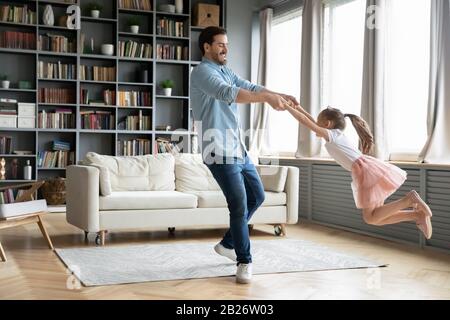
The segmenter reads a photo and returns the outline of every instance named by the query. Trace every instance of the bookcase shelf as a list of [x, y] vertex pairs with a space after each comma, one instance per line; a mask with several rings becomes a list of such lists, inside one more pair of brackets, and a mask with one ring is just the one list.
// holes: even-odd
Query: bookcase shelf
[[[225, 26], [226, 0], [184, 0], [184, 10], [182, 14], [159, 11], [159, 5], [173, 3], [173, 0], [150, 0], [151, 10], [119, 7], [119, 0], [97, 0], [103, 7], [99, 18], [91, 18], [85, 8], [92, 0], [55, 1], [47, 0], [0, 0], [0, 5], [22, 6], [26, 4], [36, 13], [37, 23], [31, 24], [11, 22], [0, 22], [0, 31], [11, 30], [35, 35], [36, 47], [29, 46], [33, 49], [0, 48], [2, 67], [12, 65], [5, 70], [11, 81], [11, 89], [0, 89], [0, 98], [13, 99], [25, 103], [35, 103], [35, 128], [0, 128], [0, 136], [12, 137], [15, 151], [31, 151], [31, 155], [0, 154], [8, 163], [17, 158], [20, 165], [30, 159], [33, 167], [33, 181], [66, 175], [66, 168], [47, 168], [37, 166], [43, 152], [51, 152], [53, 141], [69, 142], [76, 162], [84, 158], [85, 154], [90, 151], [112, 155], [120, 155], [125, 144], [136, 140], [150, 142], [150, 153], [160, 153], [157, 149], [160, 141], [183, 142], [184, 152], [192, 152], [191, 138], [198, 134], [193, 129], [189, 97], [190, 72], [199, 62], [198, 37], [203, 27], [192, 26], [194, 6], [198, 3], [216, 4], [221, 6], [221, 25]], [[76, 52], [57, 52], [40, 50], [37, 44], [39, 35], [61, 35], [73, 41]], [[79, 73], [81, 66], [115, 68], [115, 81], [82, 80]], [[151, 53], [147, 59], [120, 55], [119, 41], [129, 41], [151, 46]], [[45, 89], [66, 89], [74, 95], [73, 103], [39, 102], [40, 90]], [[58, 24], [65, 14], [66, 8], [73, 4], [82, 8], [81, 28], [77, 31]], [[109, 125], [116, 129], [82, 129], [82, 117], [88, 114], [111, 116]], [[184, 60], [158, 59], [157, 45], [179, 46], [188, 53], [183, 56]], [[38, 65], [41, 61], [46, 66], [76, 66], [76, 74], [60, 75], [47, 80], [45, 70], [42, 76]], [[50, 118], [58, 113], [74, 115], [76, 121], [72, 129], [72, 124], [60, 126], [47, 121], [44, 125], [37, 119], [44, 114]], [[159, 19], [184, 23], [183, 32], [177, 37], [174, 33], [160, 32]], [[140, 116], [147, 117], [143, 126], [147, 130], [123, 130], [125, 121]], [[46, 5], [51, 5], [55, 15], [55, 26], [42, 25], [42, 15]], [[146, 104], [141, 106], [120, 106], [119, 92], [140, 98], [130, 104]], [[161, 82], [168, 79], [174, 80], [173, 96], [162, 96]], [[127, 23], [130, 17], [138, 17], [141, 22], [139, 33], [131, 33]], [[112, 56], [101, 54], [101, 44], [113, 44], [114, 52]], [[115, 100], [100, 104], [104, 99], [104, 89], [116, 93], [110, 96]], [[30, 81], [32, 89], [17, 89], [19, 81]], [[81, 90], [89, 90], [89, 105], [81, 98]], [[7, 179], [0, 183], [18, 183], [31, 181]], [[95, 50], [89, 50], [92, 40]], [[57, 128], [38, 128], [39, 125]], [[134, 0], [133, 4], [148, 0]], [[169, 127], [168, 131], [155, 129]], [[148, 70], [144, 77], [141, 70]], [[113, 79], [109, 77], [95, 77], [103, 79]], [[68, 129], [56, 129], [67, 125]], [[86, 128], [86, 117], [83, 122]]]

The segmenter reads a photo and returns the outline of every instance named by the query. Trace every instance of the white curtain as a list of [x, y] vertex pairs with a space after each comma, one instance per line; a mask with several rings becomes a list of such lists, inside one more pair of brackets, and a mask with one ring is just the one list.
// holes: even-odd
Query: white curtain
[[430, 84], [428, 108], [428, 132], [429, 138], [419, 157], [422, 162], [437, 163], [450, 163], [450, 7], [449, 0], [432, 0], [431, 13], [431, 51], [430, 74]]
[[[322, 36], [323, 8], [322, 1], [316, 0], [305, 0], [304, 3], [302, 19], [302, 49], [301, 70], [301, 93], [300, 102], [304, 109], [314, 117], [316, 117], [320, 111], [321, 107], [321, 52]], [[320, 140], [308, 129], [300, 125], [299, 136], [299, 146], [296, 157], [312, 157], [320, 155]]]
[[384, 111], [385, 109], [384, 99], [385, 93], [385, 46], [386, 32], [388, 32], [387, 22], [385, 18], [385, 0], [367, 0], [366, 10], [364, 56], [363, 71], [363, 81], [361, 105], [361, 115], [368, 123], [374, 135], [375, 145], [373, 156], [383, 160], [389, 160], [389, 155], [387, 148], [387, 143], [385, 117]]
[[[269, 108], [271, 107], [264, 103], [257, 103], [254, 107], [252, 119], [252, 127], [253, 131], [252, 136], [252, 140], [250, 143], [250, 148], [249, 152], [253, 159], [260, 155], [266, 155], [270, 152], [269, 139], [268, 135], [269, 131]], [[266, 86], [268, 79], [268, 66], [270, 54], [270, 45], [271, 29], [273, 18], [273, 9], [268, 8], [260, 11], [260, 48], [258, 70], [257, 82], [259, 85]]]

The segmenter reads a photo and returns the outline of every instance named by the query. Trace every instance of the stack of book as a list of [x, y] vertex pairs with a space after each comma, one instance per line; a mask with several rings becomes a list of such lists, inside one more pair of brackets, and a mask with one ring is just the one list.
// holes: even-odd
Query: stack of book
[[98, 106], [106, 106], [104, 105], [112, 106], [116, 105], [116, 92], [112, 90], [104, 90], [103, 93], [103, 100], [101, 101], [95, 101], [90, 98], [88, 89], [81, 89], [80, 92], [80, 100], [81, 104], [87, 105]]
[[81, 65], [80, 68], [80, 80], [101, 81], [111, 81], [111, 82], [115, 81], [116, 77], [116, 69], [115, 67], [111, 67], [91, 66]]
[[12, 137], [10, 136], [0, 136], [0, 154], [4, 155], [5, 154], [12, 154]]
[[170, 139], [163, 138], [161, 137], [156, 139], [155, 150], [155, 154], [162, 153], [180, 153], [181, 151], [178, 146], [176, 142], [172, 142]]
[[158, 17], [156, 26], [157, 30], [157, 35], [165, 36], [180, 37], [184, 37], [185, 35], [184, 22], [176, 21], [166, 18], [159, 18]]
[[12, 189], [8, 189], [0, 193], [0, 204], [5, 204], [14, 203], [16, 198], [20, 196], [24, 191], [22, 190], [18, 190], [17, 197], [14, 196], [14, 192]]
[[34, 50], [36, 47], [36, 35], [33, 33], [29, 33], [13, 31], [0, 31], [0, 47], [4, 48], [17, 49]]
[[133, 91], [119, 91], [119, 106], [125, 107], [129, 107], [131, 106], [133, 107], [138, 106], [145, 107], [149, 107], [152, 105], [152, 101], [151, 92]]
[[119, 8], [122, 9], [132, 9], [150, 11], [152, 10], [151, 1], [152, 0], [119, 0]]
[[100, 130], [111, 130], [115, 129], [115, 116], [110, 111], [96, 110], [80, 110], [81, 124], [81, 129]]
[[75, 102], [74, 95], [74, 93], [72, 89], [59, 88], [40, 88], [38, 92], [38, 101], [41, 103], [54, 103], [71, 104]]
[[189, 48], [186, 46], [163, 44], [157, 44], [157, 59], [170, 60], [188, 60], [189, 58]]
[[52, 112], [47, 112], [44, 110], [40, 111], [38, 117], [38, 127], [45, 129], [76, 129], [76, 119], [75, 115], [71, 109], [58, 108]]
[[62, 64], [59, 60], [57, 63], [53, 63], [49, 62], [39, 61], [38, 66], [38, 78], [47, 79], [68, 79], [75, 80], [77, 76], [76, 65], [72, 64]]
[[75, 153], [72, 151], [43, 151], [38, 153], [38, 167], [41, 168], [65, 168], [69, 165], [75, 164]]
[[0, 5], [0, 21], [7, 22], [21, 23], [28, 24], [37, 24], [37, 19], [36, 12], [30, 10], [26, 4], [22, 7], [9, 5]]
[[133, 139], [135, 140], [130, 140], [126, 141], [118, 140], [117, 145], [118, 155], [121, 156], [139, 156], [144, 155], [151, 154], [151, 140], [145, 139]]
[[125, 41], [119, 41], [119, 56], [122, 57], [140, 58], [147, 59], [151, 59], [153, 50], [152, 49], [152, 45], [148, 43], [139, 43], [135, 41], [129, 40]]
[[151, 130], [151, 116], [144, 116], [141, 109], [140, 111], [139, 109], [139, 114], [136, 116], [127, 116], [126, 119], [126, 124], [125, 129], [131, 131], [142, 131]]
[[76, 42], [72, 39], [70, 39], [64, 36], [60, 35], [44, 34], [46, 35], [39, 35], [38, 40], [38, 50], [45, 51], [57, 52], [62, 53], [75, 53], [77, 49], [76, 46]]

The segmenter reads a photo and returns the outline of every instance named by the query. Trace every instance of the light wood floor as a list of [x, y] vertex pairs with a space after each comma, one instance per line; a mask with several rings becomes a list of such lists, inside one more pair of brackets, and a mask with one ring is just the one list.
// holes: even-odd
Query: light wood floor
[[[236, 285], [234, 277], [180, 281], [154, 282], [126, 285], [74, 289], [70, 289], [70, 278], [65, 267], [55, 254], [48, 249], [37, 226], [29, 225], [1, 231], [0, 238], [8, 259], [6, 263], [0, 263], [0, 299], [199, 299], [273, 299], [445, 299], [450, 299], [450, 255], [403, 245], [320, 226], [304, 223], [288, 227], [288, 238], [307, 240], [339, 250], [389, 264], [388, 268], [312, 272], [266, 275], [256, 275], [251, 285]], [[107, 245], [124, 245], [142, 243], [187, 242], [218, 241], [224, 230], [181, 230], [173, 237], [166, 232], [133, 232], [109, 233], [107, 237]], [[44, 221], [56, 248], [85, 246], [83, 233], [66, 223], [64, 214], [59, 213], [45, 216]], [[252, 233], [252, 239], [274, 239], [271, 226], [256, 226]], [[93, 246], [93, 235], [89, 244]]]

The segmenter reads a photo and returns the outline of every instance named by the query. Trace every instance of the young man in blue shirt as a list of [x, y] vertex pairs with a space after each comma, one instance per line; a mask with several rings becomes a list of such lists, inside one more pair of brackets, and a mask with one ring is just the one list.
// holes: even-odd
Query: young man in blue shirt
[[194, 120], [200, 122], [201, 130], [200, 145], [202, 152], [203, 160], [210, 170], [225, 195], [230, 213], [230, 228], [226, 233], [221, 242], [216, 245], [214, 249], [219, 254], [237, 262], [236, 282], [241, 283], [250, 283], [252, 276], [252, 258], [250, 250], [250, 244], [248, 222], [253, 214], [264, 201], [264, 189], [254, 165], [248, 156], [245, 146], [241, 138], [241, 129], [239, 123], [237, 103], [247, 104], [261, 102], [267, 103], [276, 110], [281, 111], [285, 110], [285, 105], [290, 102], [298, 104], [294, 97], [276, 93], [241, 78], [227, 67], [228, 41], [226, 31], [218, 27], [208, 27], [199, 35], [199, 45], [203, 55], [202, 62], [192, 71], [190, 94]]

